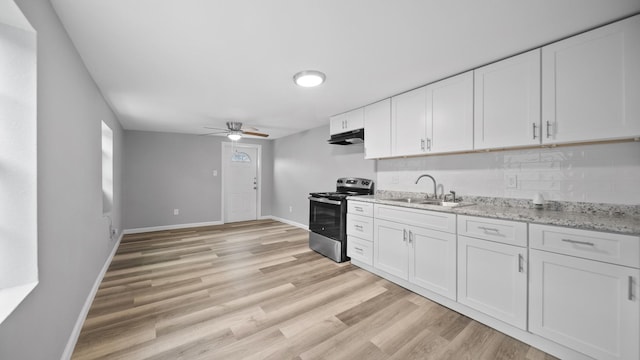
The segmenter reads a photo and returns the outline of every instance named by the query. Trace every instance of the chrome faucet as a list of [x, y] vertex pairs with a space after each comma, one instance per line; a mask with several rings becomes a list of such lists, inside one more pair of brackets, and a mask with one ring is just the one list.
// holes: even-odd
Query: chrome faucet
[[[420, 175], [416, 181], [415, 184], [417, 184], [421, 178], [426, 177], [430, 178], [433, 182], [434, 186], [433, 198], [437, 199], [437, 185], [436, 181], [433, 176], [426, 174], [422, 174], [424, 175]], [[428, 198], [428, 195], [427, 196]]]

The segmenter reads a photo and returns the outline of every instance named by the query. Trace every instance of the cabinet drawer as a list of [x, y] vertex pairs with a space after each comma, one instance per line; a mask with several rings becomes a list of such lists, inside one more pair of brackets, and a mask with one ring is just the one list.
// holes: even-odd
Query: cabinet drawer
[[458, 234], [476, 238], [498, 242], [512, 245], [523, 246], [527, 246], [527, 223], [470, 216], [458, 215]]
[[545, 225], [531, 224], [529, 230], [532, 248], [589, 259], [638, 268], [640, 265], [640, 237], [627, 235], [616, 234], [585, 230], [576, 229]]
[[456, 221], [455, 214], [416, 209], [405, 208], [396, 206], [380, 205], [374, 205], [374, 211], [376, 219], [382, 219], [397, 222], [404, 224], [418, 226], [424, 228], [452, 233], [455, 233], [455, 227]]
[[347, 243], [347, 255], [353, 259], [367, 264], [368, 265], [373, 265], [373, 243], [353, 236], [348, 236]]
[[369, 217], [351, 214], [347, 214], [347, 229], [346, 231], [348, 235], [352, 235], [369, 241], [373, 241], [373, 218]]
[[347, 212], [351, 214], [355, 214], [360, 215], [372, 217], [373, 215], [373, 203], [369, 203], [350, 200], [348, 200], [347, 207]]

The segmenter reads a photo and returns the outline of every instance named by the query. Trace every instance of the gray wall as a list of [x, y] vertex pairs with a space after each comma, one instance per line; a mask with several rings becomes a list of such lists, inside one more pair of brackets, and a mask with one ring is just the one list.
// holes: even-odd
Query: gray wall
[[59, 21], [48, 0], [15, 0], [37, 32], [38, 80], [38, 220], [39, 285], [0, 326], [0, 359], [60, 359], [84, 303], [103, 265], [116, 242], [109, 240], [108, 222], [102, 213], [101, 171], [101, 119], [110, 124], [114, 132], [114, 207], [112, 215], [116, 227], [121, 229], [121, 195], [122, 129], [93, 81]]
[[272, 215], [308, 226], [309, 209], [308, 194], [312, 192], [329, 191], [335, 190], [337, 177], [358, 177], [376, 179], [376, 162], [372, 160], [364, 160], [364, 145], [360, 144], [343, 146], [337, 145], [329, 145], [326, 141], [329, 137], [329, 126], [327, 125], [286, 137], [274, 140], [274, 180], [272, 210]]
[[[126, 156], [123, 167], [124, 175], [124, 209], [125, 229], [129, 229], [220, 221], [221, 217], [221, 191], [222, 171], [221, 156], [222, 142], [230, 140], [220, 136], [205, 136], [135, 131], [125, 131], [124, 144]], [[272, 164], [273, 164], [272, 141], [266, 140], [243, 138], [240, 142], [262, 144], [262, 185], [261, 214], [267, 215], [271, 214], [271, 193], [273, 177]], [[180, 209], [180, 214], [174, 217], [173, 212], [175, 208]], [[218, 176], [213, 176], [213, 170], [218, 170]]]

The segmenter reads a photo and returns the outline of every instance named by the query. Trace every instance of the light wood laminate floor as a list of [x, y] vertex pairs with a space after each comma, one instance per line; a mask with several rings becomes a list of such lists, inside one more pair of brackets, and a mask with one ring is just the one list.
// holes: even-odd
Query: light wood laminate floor
[[307, 231], [272, 220], [262, 220], [216, 226], [130, 235], [125, 236], [102, 282], [83, 327], [72, 359], [392, 359], [554, 359], [551, 356], [354, 266], [349, 263], [338, 264], [310, 250]]

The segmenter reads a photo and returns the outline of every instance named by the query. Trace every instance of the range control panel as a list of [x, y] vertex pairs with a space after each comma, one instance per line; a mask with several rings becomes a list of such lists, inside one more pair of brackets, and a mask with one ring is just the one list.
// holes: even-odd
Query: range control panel
[[348, 178], [339, 178], [337, 181], [337, 188], [361, 189], [372, 189], [373, 185], [373, 181], [369, 179], [357, 178], [350, 177]]

